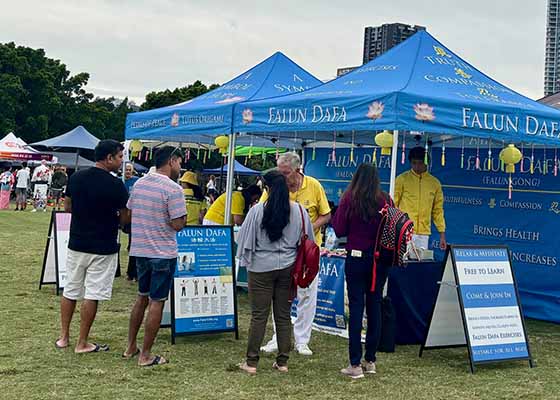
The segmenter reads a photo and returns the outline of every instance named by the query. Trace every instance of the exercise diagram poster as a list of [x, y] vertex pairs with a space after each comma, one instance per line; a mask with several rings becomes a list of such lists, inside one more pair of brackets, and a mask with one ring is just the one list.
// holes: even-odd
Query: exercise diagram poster
[[177, 234], [178, 244], [178, 259], [173, 288], [173, 327], [176, 335], [217, 331], [236, 330], [236, 325], [233, 270], [232, 237], [231, 227], [221, 226], [194, 226], [185, 228]]

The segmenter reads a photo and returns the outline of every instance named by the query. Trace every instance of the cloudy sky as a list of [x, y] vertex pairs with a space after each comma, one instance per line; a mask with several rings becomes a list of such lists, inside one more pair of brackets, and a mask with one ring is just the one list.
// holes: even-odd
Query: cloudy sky
[[543, 81], [546, 22], [546, 0], [420, 0], [385, 0], [324, 1], [310, 0], [255, 1], [235, 0], [207, 1], [169, 0], [0, 0], [0, 42], [14, 41], [18, 44], [46, 50], [48, 56], [64, 61], [72, 73], [85, 71], [91, 74], [89, 90], [100, 96], [130, 97], [141, 104], [145, 94], [151, 91], [182, 86], [199, 79], [206, 83], [224, 83], [277, 51], [282, 51], [303, 67], [322, 80], [333, 78], [339, 66], [361, 65], [364, 27], [394, 22], [422, 25], [445, 45], [487, 74], [515, 90], [535, 99], [543, 96]]

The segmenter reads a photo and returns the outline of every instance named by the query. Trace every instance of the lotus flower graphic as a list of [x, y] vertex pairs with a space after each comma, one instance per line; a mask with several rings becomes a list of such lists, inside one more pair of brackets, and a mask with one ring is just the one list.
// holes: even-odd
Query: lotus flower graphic
[[243, 122], [244, 124], [248, 124], [252, 122], [253, 120], [253, 112], [249, 109], [245, 109], [242, 113]]
[[178, 113], [174, 113], [172, 116], [171, 121], [171, 125], [172, 127], [176, 127], [179, 126], [179, 117]]
[[431, 107], [426, 103], [420, 103], [422, 104], [417, 104], [414, 106], [414, 110], [416, 114], [415, 118], [418, 120], [423, 121], [431, 121], [435, 119], [435, 116], [433, 111], [433, 107]]
[[368, 107], [368, 112], [365, 116], [373, 121], [374, 121], [382, 117], [382, 114], [384, 110], [384, 105], [382, 102], [374, 101]]
[[231, 97], [220, 100], [214, 103], [217, 104], [225, 104], [237, 102], [244, 100], [246, 98], [239, 96], [233, 96], [235, 97]]

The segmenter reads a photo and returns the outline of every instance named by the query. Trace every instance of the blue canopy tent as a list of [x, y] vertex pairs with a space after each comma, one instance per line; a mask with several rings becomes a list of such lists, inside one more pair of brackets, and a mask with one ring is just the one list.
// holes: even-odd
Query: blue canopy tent
[[[473, 136], [470, 146], [476, 148], [476, 155], [471, 155], [464, 168], [462, 186], [446, 186], [446, 208], [455, 209], [455, 240], [476, 243], [511, 243], [513, 251], [514, 266], [519, 283], [525, 314], [531, 317], [560, 322], [560, 305], [559, 274], [549, 266], [560, 262], [560, 257], [553, 242], [555, 227], [552, 216], [560, 215], [560, 206], [553, 200], [560, 194], [550, 172], [546, 178], [549, 186], [544, 185], [545, 178], [532, 176], [533, 149], [535, 145], [544, 152], [538, 174], [547, 175], [547, 164], [558, 166], [558, 158], [549, 159], [560, 143], [560, 112], [517, 93], [480, 72], [423, 30], [371, 62], [342, 77], [303, 92], [275, 98], [244, 102], [234, 107], [234, 131], [257, 135], [265, 134], [289, 138], [296, 132], [301, 141], [325, 140], [372, 144], [376, 131], [389, 130], [422, 134], [421, 146], [428, 143], [426, 136], [442, 141]], [[510, 143], [525, 144], [525, 167], [515, 178], [523, 185], [534, 190], [519, 189], [515, 194], [523, 201], [509, 200], [502, 195], [506, 189], [492, 182], [507, 182], [507, 177], [489, 156], [490, 167], [485, 167], [486, 160], [481, 161], [483, 167], [472, 167], [478, 161], [481, 142], [483, 158], [487, 147]], [[394, 134], [392, 156], [387, 164], [392, 190], [397, 169], [399, 134]], [[514, 218], [511, 209], [521, 210], [523, 217]], [[445, 176], [444, 167], [436, 173]], [[411, 134], [404, 141], [411, 142]], [[323, 165], [328, 165], [327, 154]], [[456, 150], [455, 157], [462, 157]]]
[[213, 143], [214, 136], [232, 133], [232, 117], [235, 104], [246, 100], [261, 99], [282, 95], [287, 93], [300, 92], [322, 83], [279, 51], [260, 63], [230, 81], [215, 89], [193, 99], [174, 105], [157, 109], [127, 114], [125, 133], [127, 139], [137, 139], [200, 143]]
[[[258, 176], [262, 174], [262, 172], [255, 170], [249, 168], [242, 164], [236, 160], [234, 160], [234, 166], [233, 170], [235, 174], [239, 175], [254, 176]], [[219, 174], [223, 172], [228, 170], [228, 164], [226, 164], [222, 167], [224, 168], [204, 169], [202, 172], [205, 174]]]
[[86, 130], [83, 126], [80, 125], [70, 131], [58, 136], [31, 144], [30, 146], [41, 148], [45, 148], [54, 150], [69, 149], [75, 150], [76, 156], [74, 166], [76, 170], [80, 167], [79, 160], [80, 154], [80, 150], [88, 150], [93, 151], [100, 140]]
[[[261, 99], [302, 91], [321, 84], [322, 83], [279, 51], [268, 58], [220, 87], [188, 101], [171, 106], [153, 110], [128, 114], [125, 129], [125, 139], [154, 140], [211, 144], [217, 135], [230, 135], [228, 158], [233, 159], [237, 136], [232, 134], [233, 114], [235, 104], [243, 101]], [[260, 138], [246, 138], [238, 140], [240, 145], [255, 145], [261, 147], [279, 146], [291, 148], [296, 147], [295, 142], [291, 143], [261, 134]], [[227, 182], [226, 223], [230, 216], [231, 196], [233, 189], [233, 163], [230, 163], [227, 173]], [[245, 117], [251, 119], [250, 114]]]
[[356, 141], [372, 142], [372, 131], [387, 130], [421, 131], [439, 134], [472, 136], [500, 140], [560, 145], [560, 111], [532, 100], [515, 92], [487, 76], [466, 62], [425, 31], [421, 31], [373, 61], [341, 77], [306, 91], [285, 96], [244, 102], [235, 106], [233, 131], [237, 132], [276, 134], [283, 137], [291, 137], [296, 131], [301, 138], [331, 140], [334, 132], [354, 132]]

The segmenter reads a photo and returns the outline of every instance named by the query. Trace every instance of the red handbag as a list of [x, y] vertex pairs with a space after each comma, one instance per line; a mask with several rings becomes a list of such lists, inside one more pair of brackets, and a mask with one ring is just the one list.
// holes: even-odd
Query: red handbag
[[319, 269], [320, 250], [318, 245], [314, 241], [310, 240], [305, 229], [305, 223], [302, 206], [298, 204], [302, 222], [302, 234], [299, 245], [295, 262], [291, 274], [291, 299], [295, 298], [297, 291], [297, 287], [305, 288], [309, 287], [316, 277], [318, 273]]

